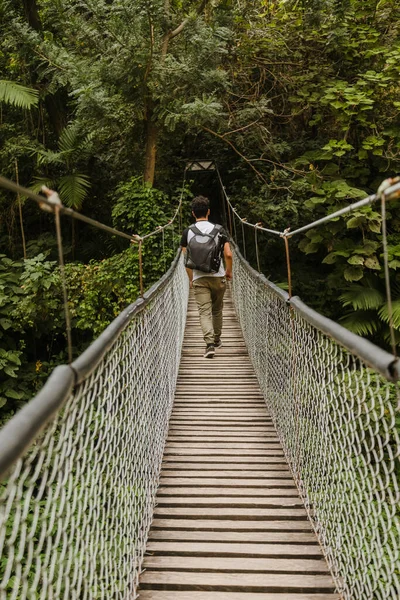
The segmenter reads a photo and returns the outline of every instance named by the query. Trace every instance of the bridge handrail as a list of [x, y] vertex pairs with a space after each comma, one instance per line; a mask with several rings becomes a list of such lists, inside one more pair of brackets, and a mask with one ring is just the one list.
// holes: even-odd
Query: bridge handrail
[[177, 266], [181, 253], [179, 248], [169, 270], [140, 298], [123, 310], [89, 347], [73, 362], [69, 365], [61, 365], [55, 368], [42, 388], [0, 431], [0, 481], [12, 465], [34, 441], [42, 430], [52, 418], [62, 407], [76, 385], [80, 384], [88, 378], [98, 365], [119, 336], [137, 314], [144, 310], [151, 301], [163, 288], [168, 282]]
[[353, 334], [310, 308], [297, 298], [288, 299], [288, 295], [253, 270], [234, 246], [233, 277], [233, 298], [249, 353], [264, 397], [310, 521], [323, 549], [339, 592], [344, 600], [393, 600], [400, 597], [400, 428], [397, 384], [398, 366], [392, 355]]
[[186, 318], [189, 285], [180, 252], [167, 274], [142, 298], [127, 308], [73, 364], [58, 367], [40, 393], [0, 431], [0, 465], [7, 473], [7, 478], [0, 487], [0, 600], [37, 598], [108, 598], [118, 600], [135, 597], [148, 534], [152, 518], [162, 459], [175, 390]]
[[254, 279], [261, 282], [271, 290], [309, 323], [323, 333], [328, 335], [345, 348], [357, 356], [367, 364], [378, 372], [389, 381], [394, 382], [398, 381], [400, 377], [400, 360], [388, 352], [377, 346], [368, 340], [350, 331], [336, 322], [322, 315], [307, 305], [297, 295], [290, 298], [287, 292], [266, 278], [264, 274], [258, 272], [247, 262], [241, 253], [238, 246], [231, 240], [233, 246], [237, 255], [246, 265], [248, 271]]

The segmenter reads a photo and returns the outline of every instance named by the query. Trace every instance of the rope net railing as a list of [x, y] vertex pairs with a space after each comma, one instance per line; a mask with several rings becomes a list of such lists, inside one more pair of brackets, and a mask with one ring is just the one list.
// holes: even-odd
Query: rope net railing
[[[64, 388], [59, 370], [36, 397], [0, 433], [1, 471], [20, 449], [12, 447], [14, 439], [30, 435], [31, 445], [8, 471], [8, 478], [0, 487], [0, 600], [47, 599], [83, 600], [104, 599], [134, 599], [153, 508], [180, 360], [188, 297], [188, 283], [182, 259], [177, 257], [168, 274], [142, 299], [127, 309], [80, 358], [69, 366], [63, 366]], [[52, 403], [58, 394], [59, 408], [49, 409], [49, 396]], [[47, 418], [47, 425], [39, 432]]]
[[394, 380], [398, 379], [398, 366], [392, 355], [376, 347], [308, 308], [297, 297], [290, 300], [287, 293], [272, 284], [249, 266], [236, 249], [234, 256], [233, 283], [233, 297], [251, 359], [293, 475], [336, 582], [337, 588], [346, 600], [397, 600], [400, 596], [400, 443], [399, 434], [400, 424]]

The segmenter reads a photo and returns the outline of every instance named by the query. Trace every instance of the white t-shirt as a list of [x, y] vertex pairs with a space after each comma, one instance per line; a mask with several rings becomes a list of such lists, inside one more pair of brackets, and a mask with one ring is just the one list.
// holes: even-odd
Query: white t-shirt
[[[221, 261], [219, 271], [216, 273], [207, 273], [194, 269], [193, 270], [193, 281], [199, 278], [204, 277], [225, 277], [225, 270], [222, 259]], [[206, 220], [202, 221], [196, 221], [196, 227], [204, 233], [209, 233], [214, 229], [214, 224]], [[191, 238], [195, 235], [193, 231], [189, 227], [187, 235], [187, 244]]]

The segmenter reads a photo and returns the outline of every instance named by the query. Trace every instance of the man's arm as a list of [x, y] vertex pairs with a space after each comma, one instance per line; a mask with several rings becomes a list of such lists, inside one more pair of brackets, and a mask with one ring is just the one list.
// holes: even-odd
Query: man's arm
[[[189, 283], [190, 287], [192, 287], [193, 281], [193, 270], [186, 267], [186, 271], [189, 278]], [[186, 252], [186, 247], [183, 247], [182, 245], [182, 252], [185, 256]]]
[[232, 251], [231, 251], [229, 242], [224, 243], [224, 251], [223, 251], [225, 263], [226, 277], [229, 280], [233, 279], [232, 278]]

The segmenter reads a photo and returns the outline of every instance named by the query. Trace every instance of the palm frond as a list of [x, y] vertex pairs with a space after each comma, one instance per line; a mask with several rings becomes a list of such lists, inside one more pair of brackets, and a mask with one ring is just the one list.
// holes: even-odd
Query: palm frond
[[59, 148], [62, 153], [69, 153], [73, 151], [77, 147], [79, 139], [79, 131], [78, 126], [74, 123], [72, 123], [65, 127], [61, 133], [58, 144]]
[[64, 176], [59, 181], [58, 186], [61, 200], [66, 205], [72, 208], [79, 210], [82, 206], [84, 200], [90, 187], [90, 182], [87, 176], [76, 173]]
[[[391, 332], [389, 327], [385, 327], [383, 333], [383, 337], [388, 346], [391, 346], [392, 339], [391, 338]], [[394, 331], [394, 335], [396, 347], [400, 345], [400, 331], [395, 329]]]
[[[400, 330], [400, 300], [396, 300], [392, 302], [393, 316], [393, 324], [395, 328]], [[379, 316], [385, 323], [389, 323], [389, 315], [388, 306], [386, 302], [379, 311]]]
[[26, 87], [13, 81], [4, 80], [0, 80], [0, 102], [4, 102], [8, 104], [27, 109], [38, 105], [38, 92], [31, 88]]
[[29, 188], [32, 192], [37, 193], [41, 191], [43, 185], [51, 189], [54, 189], [55, 184], [54, 180], [47, 178], [41, 177], [43, 178], [35, 177], [33, 182]]
[[378, 289], [357, 284], [354, 284], [345, 291], [344, 293], [340, 295], [339, 299], [344, 306], [351, 306], [355, 310], [366, 310], [377, 309], [384, 303], [384, 298], [382, 294]]
[[381, 324], [377, 316], [376, 312], [370, 311], [363, 311], [359, 310], [348, 314], [341, 318], [340, 321], [342, 325], [354, 333], [361, 336], [367, 336], [375, 334], [381, 328]]
[[36, 150], [36, 154], [38, 165], [59, 164], [63, 164], [65, 161], [62, 153], [49, 150]]

